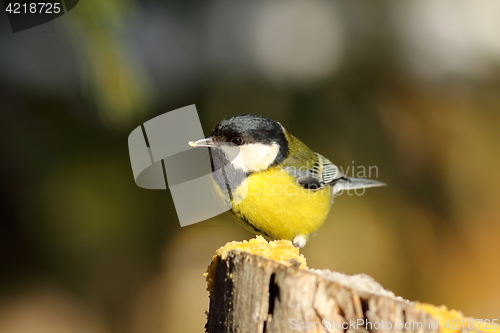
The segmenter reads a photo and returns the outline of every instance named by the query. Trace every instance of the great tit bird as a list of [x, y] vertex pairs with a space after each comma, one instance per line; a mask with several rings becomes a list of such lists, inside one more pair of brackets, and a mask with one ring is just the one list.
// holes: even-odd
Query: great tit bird
[[217, 193], [225, 197], [231, 214], [237, 222], [247, 229], [270, 240], [282, 239], [291, 240], [296, 247], [304, 247], [309, 235], [313, 233], [324, 223], [333, 202], [334, 194], [342, 190], [357, 189], [381, 186], [386, 184], [375, 180], [348, 177], [342, 174], [337, 166], [321, 155], [314, 152], [298, 139], [286, 131], [279, 122], [256, 115], [245, 114], [227, 118], [218, 123], [209, 137], [188, 143], [192, 146], [208, 148], [210, 152], [212, 167], [212, 175]]

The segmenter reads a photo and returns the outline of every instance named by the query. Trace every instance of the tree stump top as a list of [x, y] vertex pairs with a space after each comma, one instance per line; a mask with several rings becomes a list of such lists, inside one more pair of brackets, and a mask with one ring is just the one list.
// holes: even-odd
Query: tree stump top
[[363, 274], [351, 276], [326, 270], [308, 269], [305, 259], [289, 241], [280, 241], [268, 242], [260, 237], [246, 242], [232, 242], [218, 250], [206, 273], [207, 289], [210, 293], [210, 307], [207, 317], [206, 332], [212, 333], [227, 332], [299, 332], [372, 333], [393, 332], [424, 333], [457, 333], [466, 332], [499, 333], [498, 324], [480, 322], [470, 318], [466, 318], [459, 312], [403, 299], [386, 290], [372, 278]]

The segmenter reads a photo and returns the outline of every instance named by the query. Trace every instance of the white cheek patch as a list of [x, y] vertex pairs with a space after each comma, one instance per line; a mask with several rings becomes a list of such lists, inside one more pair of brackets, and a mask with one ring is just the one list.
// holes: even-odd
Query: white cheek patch
[[254, 172], [263, 170], [269, 167], [275, 160], [279, 151], [279, 145], [275, 143], [269, 145], [256, 143], [254, 144], [246, 144], [242, 146], [236, 147], [225, 146], [221, 147], [224, 153], [235, 167], [246, 172]]

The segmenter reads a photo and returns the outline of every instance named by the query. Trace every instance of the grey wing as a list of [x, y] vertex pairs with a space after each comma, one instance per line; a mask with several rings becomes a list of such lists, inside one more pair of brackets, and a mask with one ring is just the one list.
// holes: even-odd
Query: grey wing
[[386, 184], [382, 182], [370, 179], [347, 177], [343, 175], [338, 167], [325, 157], [317, 153], [315, 153], [317, 157], [316, 163], [311, 169], [305, 170], [299, 170], [292, 168], [286, 168], [290, 173], [295, 176], [299, 184], [308, 189], [314, 190], [322, 188], [327, 185], [331, 187], [334, 194], [344, 190], [355, 190], [372, 187], [385, 186]]
[[329, 176], [328, 181], [325, 183], [331, 186], [333, 194], [337, 193], [344, 190], [356, 190], [373, 187], [386, 186], [386, 184], [382, 182], [376, 180], [361, 178], [348, 177], [342, 174], [338, 168], [331, 162], [327, 159], [320, 155], [323, 160], [324, 169], [323, 174]]
[[335, 165], [329, 160], [323, 156], [319, 154], [316, 153], [316, 154], [318, 158], [318, 163], [320, 167], [321, 176], [323, 180], [324, 184], [330, 185], [330, 184], [334, 183], [343, 177], [343, 176], [338, 167]]
[[332, 184], [342, 176], [337, 166], [336, 166], [326, 158], [319, 154], [315, 153], [316, 157], [316, 162], [312, 168], [305, 170], [299, 170], [295, 168], [289, 167], [286, 168], [297, 180], [300, 185], [307, 189], [316, 190], [324, 187], [324, 186]]

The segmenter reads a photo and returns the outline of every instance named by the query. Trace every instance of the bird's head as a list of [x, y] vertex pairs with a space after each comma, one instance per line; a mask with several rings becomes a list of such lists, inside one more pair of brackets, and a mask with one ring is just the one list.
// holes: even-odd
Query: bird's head
[[226, 118], [216, 125], [212, 133], [209, 137], [195, 141], [190, 141], [189, 144], [194, 147], [204, 147], [218, 150], [223, 153], [224, 158], [228, 160], [236, 168], [248, 173], [264, 170], [271, 166], [279, 164], [287, 157], [289, 149], [285, 130], [281, 124], [275, 121], [261, 116], [245, 114]]

